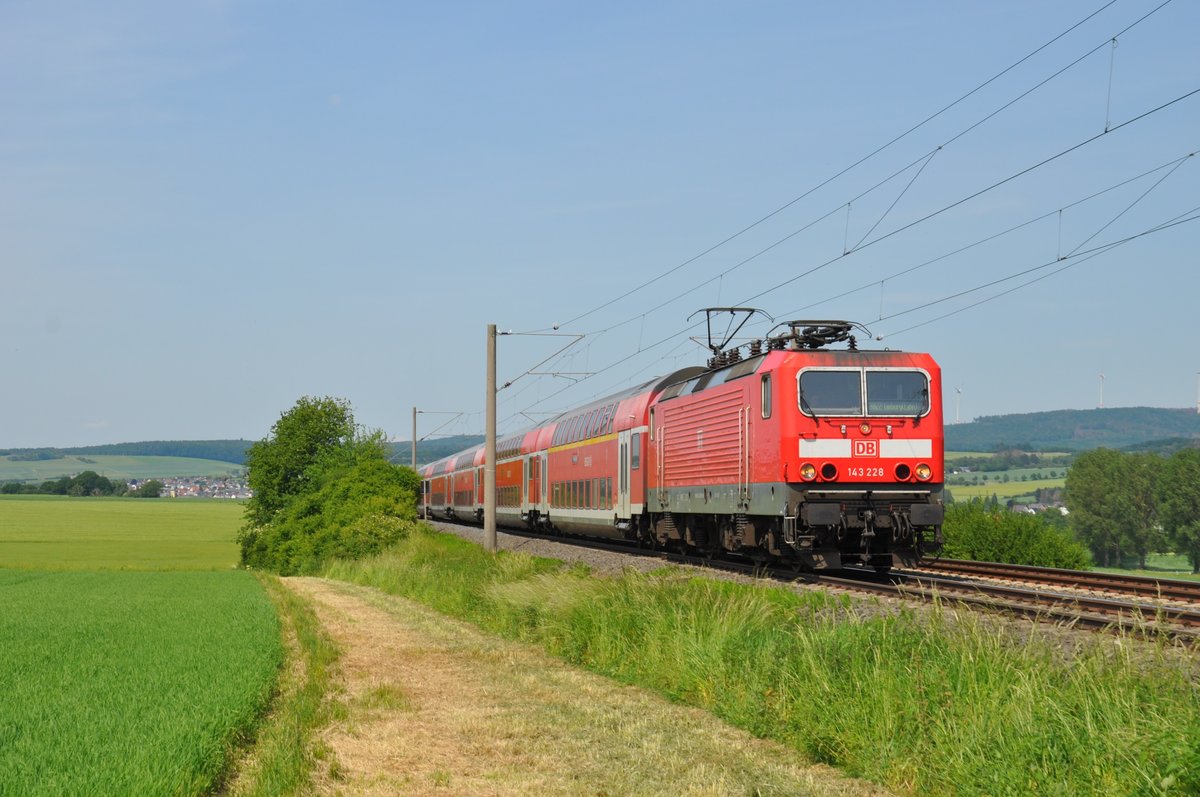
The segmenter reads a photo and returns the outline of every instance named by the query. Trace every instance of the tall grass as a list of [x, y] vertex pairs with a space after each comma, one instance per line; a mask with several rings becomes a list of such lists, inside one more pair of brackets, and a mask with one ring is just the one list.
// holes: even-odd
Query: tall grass
[[568, 660], [625, 682], [650, 687], [680, 701], [701, 706], [756, 734], [785, 742], [814, 761], [832, 764], [908, 795], [1103, 795], [1192, 794], [1200, 792], [1200, 700], [1194, 660], [1162, 646], [1104, 641], [1065, 655], [1060, 644], [1033, 632], [1020, 640], [1006, 626], [948, 609], [857, 612], [847, 598], [689, 577], [673, 571], [603, 578], [547, 560], [505, 553], [493, 557], [457, 537], [421, 533], [372, 560], [333, 563], [326, 574], [412, 598], [506, 636], [531, 641]]
[[278, 622], [272, 605], [255, 579], [245, 572], [104, 573], [0, 571], [0, 789], [3, 795], [184, 795], [208, 793], [223, 780], [235, 749], [248, 738], [270, 699], [282, 656]]

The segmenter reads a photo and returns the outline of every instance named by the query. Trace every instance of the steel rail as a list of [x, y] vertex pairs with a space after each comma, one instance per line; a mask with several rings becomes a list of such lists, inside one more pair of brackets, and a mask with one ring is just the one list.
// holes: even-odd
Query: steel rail
[[1001, 563], [943, 559], [925, 562], [921, 567], [964, 574], [1021, 580], [1081, 589], [1099, 589], [1142, 597], [1174, 600], [1200, 604], [1200, 583], [1174, 579], [1094, 572]]

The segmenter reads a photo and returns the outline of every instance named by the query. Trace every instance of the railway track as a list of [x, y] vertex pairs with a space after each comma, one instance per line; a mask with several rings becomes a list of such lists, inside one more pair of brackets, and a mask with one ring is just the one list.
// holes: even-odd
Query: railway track
[[1193, 642], [1200, 640], [1200, 605], [1184, 606], [1162, 602], [1147, 602], [1135, 596], [1116, 598], [1028, 586], [1014, 586], [970, 577], [937, 575], [917, 572], [902, 573], [901, 591], [927, 599], [940, 598], [1028, 617], [1044, 618], [1085, 628], [1160, 633], [1170, 638]]
[[[1018, 577], [1013, 569], [1045, 571], [1047, 569], [962, 561], [962, 570], [951, 574], [935, 574], [924, 570], [895, 571], [884, 577], [874, 571], [850, 569], [830, 572], [799, 573], [794, 569], [745, 560], [713, 558], [647, 548], [628, 542], [546, 535], [506, 528], [500, 533], [602, 551], [653, 558], [670, 563], [717, 569], [792, 583], [801, 582], [857, 593], [867, 593], [912, 600], [952, 602], [990, 611], [1060, 623], [1078, 628], [1156, 634], [1193, 644], [1200, 641], [1200, 597], [1193, 597], [1186, 582], [1178, 592], [1171, 583], [1157, 588], [1153, 596], [1191, 603], [1189, 607], [1141, 600], [1149, 586], [1141, 584], [1126, 591], [1125, 597], [1119, 598], [1064, 592], [1059, 588], [1065, 585], [1079, 589], [1114, 589], [1112, 584], [1128, 577], [1059, 570], [1060, 581], [1053, 582], [1048, 579], [1036, 583], [1056, 589], [1042, 589], [998, 583], [986, 578], [1003, 578], [1036, 582], [1032, 575]], [[1101, 576], [1107, 585], [1102, 588], [1088, 582], [1087, 576]], [[939, 569], [950, 559], [935, 563]], [[1145, 579], [1152, 582], [1167, 580]]]
[[1019, 565], [961, 560], [940, 559], [929, 562], [923, 569], [944, 572], [1012, 580], [1086, 590], [1101, 591], [1152, 599], [1171, 600], [1200, 605], [1200, 583], [1180, 580]]

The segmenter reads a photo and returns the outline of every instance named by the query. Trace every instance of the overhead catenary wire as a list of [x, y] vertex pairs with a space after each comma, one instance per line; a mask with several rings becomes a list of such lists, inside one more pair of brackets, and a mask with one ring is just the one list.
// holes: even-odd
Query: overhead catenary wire
[[[898, 335], [956, 315], [1012, 293], [1020, 289], [1048, 278], [1135, 240], [1195, 221], [1200, 220], [1200, 205], [1171, 220], [1133, 235], [1064, 257], [1000, 280], [994, 281], [992, 285], [1066, 261], [1070, 261], [1055, 270], [991, 296], [939, 316], [879, 337], [881, 339]], [[924, 305], [927, 307], [937, 302]], [[977, 290], [988, 286], [980, 286]], [[891, 316], [897, 317], [900, 313]]]
[[1061, 221], [1063, 212], [1133, 183], [1145, 177], [1168, 168], [1177, 168], [1189, 159], [1195, 156], [1196, 152], [1190, 152], [1180, 157], [1157, 166], [1064, 205], [1056, 209], [1031, 218], [1010, 227], [909, 267], [832, 296], [826, 297], [784, 313], [785, 316], [803, 312], [826, 303], [839, 299], [912, 273], [1022, 229], [1056, 215], [1059, 220], [1057, 257], [1061, 256]]
[[[960, 139], [980, 126], [1014, 105], [1048, 83], [1059, 77], [1072, 68], [1076, 66], [1108, 45], [1112, 38], [1106, 38], [1106, 39], [1051, 74], [1017, 95], [997, 108], [994, 109], [928, 152], [920, 156], [913, 161], [849, 200], [845, 202], [840, 203], [829, 211], [797, 228], [767, 246], [762, 248], [712, 277], [704, 281], [697, 283], [690, 288], [668, 299], [657, 304], [648, 310], [643, 311], [639, 314], [605, 327], [603, 331], [609, 331], [614, 330], [632, 322], [641, 316], [658, 311], [704, 288], [713, 282], [721, 279], [744, 266], [756, 260], [786, 242], [794, 238], [798, 235], [810, 229], [831, 216], [845, 208], [847, 212], [847, 216], [845, 234], [845, 239], [843, 249], [843, 256], [853, 253], [882, 239], [876, 239], [868, 243], [864, 243], [866, 235], [853, 247], [848, 247], [849, 233], [849, 216], [853, 203], [858, 201], [881, 187], [896, 177], [921, 163], [921, 171], [927, 165], [929, 160], [939, 151]], [[1118, 32], [1115, 36], [1119, 36], [1123, 35], [1144, 22], [1163, 8], [1175, 0], [1165, 0], [1163, 2]], [[835, 178], [831, 178], [831, 180], [823, 183], [796, 200], [797, 201], [810, 194], [818, 188], [822, 187]], [[636, 288], [617, 298], [625, 298], [641, 288]], [[868, 232], [868, 235], [874, 230], [883, 219], [882, 216]], [[572, 320], [568, 324], [590, 315], [592, 311], [589, 312]], [[884, 217], [889, 214], [896, 204], [894, 201], [893, 204], [884, 215]], [[1106, 125], [1105, 133], [1110, 132], [1116, 129]], [[908, 226], [918, 224], [926, 219], [919, 219]], [[910, 188], [912, 183], [920, 173], [919, 170], [917, 174], [910, 182]], [[755, 226], [770, 217], [765, 217], [753, 226]], [[991, 186], [983, 191], [987, 191], [998, 186]], [[1030, 169], [1033, 169], [1045, 164], [1038, 164]], [[969, 197], [959, 202], [966, 201], [974, 197]], [[659, 278], [656, 278], [649, 283], [645, 285], [651, 284]], [[939, 213], [949, 209], [944, 207]], [[1016, 175], [1009, 180], [1021, 175]], [[968, 95], [964, 95], [963, 100]], [[1128, 120], [1125, 124], [1129, 124]], [[935, 118], [931, 116], [930, 119]], [[899, 196], [896, 201], [898, 202]]]
[[857, 252], [891, 238], [916, 226], [930, 220], [1034, 171], [1102, 138], [1147, 118], [1199, 93], [1200, 88], [1190, 91], [1111, 128], [1111, 130], [1096, 134], [1059, 152], [954, 202], [867, 242], [848, 253], [836, 256], [743, 300], [742, 305], [752, 301], [823, 269]]
[[[1049, 47], [1115, 4], [1118, 0], [1110, 0], [1098, 8], [970, 90], [849, 165], [775, 209], [695, 255], [631, 289], [564, 322], [560, 326], [570, 325], [590, 316], [671, 275], [756, 228], [832, 182], [868, 161], [963, 102]], [[1174, 0], [1165, 0], [1152, 14]]]
[[[1100, 134], [1090, 138], [1040, 162], [971, 195], [925, 217], [925, 219], [933, 218], [952, 207], [958, 206], [1016, 178], [1044, 165], [1099, 138], [1106, 134]], [[745, 299], [737, 304], [746, 305], [764, 295], [780, 288], [846, 257], [843, 255], [832, 259], [801, 274], [784, 281], [773, 287]], [[1199, 89], [1187, 93], [1114, 127], [1110, 132], [1114, 132], [1132, 123], [1145, 118], [1197, 93]], [[650, 345], [643, 347], [642, 351], [647, 351], [653, 349], [687, 334], [693, 330], [699, 328], [700, 324], [694, 324], [665, 337]], [[1192, 156], [1192, 152], [1180, 158], [1117, 185], [1127, 184], [1131, 181], [1169, 166], [1176, 168]], [[599, 369], [590, 376], [580, 380], [580, 382], [588, 381], [593, 377], [604, 373], [627, 361], [623, 358]], [[547, 401], [565, 392], [575, 385], [571, 385], [552, 393], [542, 401]], [[875, 239], [871, 244], [882, 240], [902, 230], [898, 230]], [[907, 229], [913, 227], [918, 222], [914, 222], [900, 229]], [[525, 408], [527, 412], [536, 404]], [[1071, 203], [1068, 207], [1078, 203]]]
[[[1015, 68], [1080, 26], [1113, 4], [1111, 2], [1104, 5], [1047, 42], [979, 85], [974, 89], [907, 130], [884, 145], [827, 180], [800, 195], [791, 201], [696, 256], [612, 300], [611, 300], [554, 328], [575, 322], [618, 301], [672, 273], [754, 228], [840, 176], [881, 152], [988, 85], [1003, 75]], [[1110, 40], [1106, 38], [1105, 42], [1099, 45], [1060, 69], [958, 133], [939, 146], [878, 183], [860, 197], [884, 184], [891, 179], [917, 164], [921, 164], [920, 168], [894, 202], [849, 252], [856, 251], [864, 246], [872, 244], [887, 236], [865, 243], [866, 236], [870, 235], [891, 211], [912, 185], [936, 153], [943, 147], [957, 140], [1009, 107], [1041, 86], [1052, 80], [1093, 53]], [[736, 269], [757, 258], [826, 218], [828, 213], [793, 232], [722, 272], [716, 277], [703, 282], [647, 311], [643, 312], [617, 324], [606, 327], [599, 332], [609, 331], [640, 318], [644, 320], [649, 313], [654, 312], [703, 288], [715, 280], [721, 280]], [[1121, 35], [1139, 24], [1174, 0], [1165, 0], [1163, 2], [1128, 26], [1116, 35]], [[639, 339], [639, 353], [646, 350]], [[547, 398], [551, 398], [564, 391], [552, 392]], [[585, 377], [582, 382], [591, 377]]]
[[[888, 232], [873, 239], [867, 241], [867, 237], [877, 228], [879, 224], [888, 214], [912, 184], [920, 175], [920, 171], [911, 179], [906, 187], [892, 204], [892, 205], [855, 245], [854, 247], [850, 248], [848, 254], [856, 252], [862, 249], [885, 240], [915, 226], [931, 219], [955, 207], [959, 206], [1003, 185], [1068, 154], [1073, 151], [1085, 146], [1110, 132], [1114, 132], [1165, 109], [1192, 96], [1200, 90], [1198, 89], [1182, 95], [1166, 103], [1151, 109], [1116, 126], [1107, 125], [1107, 130], [1103, 133], [1098, 134], [1052, 156], [1014, 174], [1000, 181], [994, 183], [980, 190], [962, 198], [934, 212]], [[1040, 86], [1053, 79], [1094, 52], [1098, 49], [1108, 44], [1113, 37], [1108, 37], [1098, 48], [1094, 48], [1083, 56], [1076, 59], [1066, 66], [1060, 69], [1050, 76], [1003, 105], [986, 116], [979, 120], [969, 127], [961, 131], [953, 137], [947, 140], [951, 142], [955, 140], [1005, 109]], [[658, 305], [651, 310], [640, 312], [629, 321], [624, 321], [620, 323], [622, 324], [629, 323], [633, 320], [642, 319], [644, 327], [645, 318], [650, 314], [668, 304], [694, 292], [715, 280], [723, 279], [724, 276], [729, 274], [732, 270], [767, 251], [781, 243], [785, 238], [745, 260], [731, 268], [721, 272], [718, 276], [712, 278], [706, 282], [695, 286], [687, 291], [672, 299]], [[1123, 34], [1169, 4], [1173, 0], [1166, 0], [1122, 30], [1118, 35]], [[830, 261], [791, 278], [775, 286], [769, 290], [773, 291], [811, 273], [815, 270], [822, 268], [842, 258], [835, 258]], [[681, 333], [676, 333], [654, 343], [646, 345], [639, 340], [638, 353], [650, 351], [671, 340]], [[569, 385], [562, 389], [551, 392], [549, 395], [539, 398], [536, 403], [526, 408], [526, 412], [533, 407], [541, 405], [559, 395], [575, 385]], [[921, 164], [920, 168], [924, 169], [932, 157], [939, 150], [935, 149], [927, 154], [923, 155], [907, 167], [896, 173], [899, 174], [916, 164]], [[776, 210], [771, 214], [764, 217], [753, 225], [748, 226], [738, 233], [722, 242], [724, 243], [745, 232], [791, 205], [793, 202]], [[584, 379], [580, 380], [582, 382], [587, 381], [608, 371], [617, 365], [625, 361], [625, 358], [617, 362], [601, 368], [592, 373]], [[1060, 38], [1063, 35], [1076, 27], [1080, 24], [1111, 5], [1113, 3], [1108, 3], [1064, 33], [1052, 40], [1035, 52], [1039, 51]], [[654, 282], [686, 264], [684, 263], [672, 270], [661, 275], [637, 288], [623, 294], [618, 299], [625, 297], [645, 286]], [[609, 306], [617, 300], [615, 299], [576, 317], [567, 323], [572, 323], [588, 316], [597, 310]], [[744, 303], [752, 301], [763, 296], [766, 292], [761, 292], [743, 302]], [[988, 83], [984, 82], [972, 92], [965, 95], [958, 101], [960, 101], [981, 88]], [[889, 144], [899, 140], [904, 135], [920, 126], [919, 125], [912, 128], [901, 136], [894, 139]], [[615, 328], [621, 324], [618, 324], [604, 328], [598, 332], [604, 332]], [[951, 107], [953, 104], [925, 120], [928, 121]], [[1010, 70], [1018, 64], [1031, 57], [1034, 53], [1033, 53], [1015, 64], [1006, 71]], [[884, 145], [871, 155], [877, 154], [889, 145]], [[864, 161], [871, 156], [869, 156], [852, 165], [850, 168]], [[810, 193], [811, 191], [797, 198], [797, 201]], [[806, 228], [802, 228], [788, 236], [796, 234]], [[682, 330], [682, 334], [688, 332], [691, 328]], [[1003, 72], [992, 78], [989, 82], [1000, 76]], [[640, 339], [644, 334], [644, 329], [639, 334]], [[828, 216], [824, 216], [816, 221], [824, 220]], [[839, 205], [835, 212], [845, 206]], [[710, 249], [701, 255], [706, 254]], [[891, 176], [894, 178], [895, 174]]]

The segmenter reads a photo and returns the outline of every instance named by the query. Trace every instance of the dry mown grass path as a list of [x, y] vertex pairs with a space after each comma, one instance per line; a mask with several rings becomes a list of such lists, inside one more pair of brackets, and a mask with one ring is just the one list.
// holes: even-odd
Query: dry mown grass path
[[831, 768], [797, 765], [797, 755], [778, 744], [757, 740], [702, 711], [673, 704], [649, 693], [570, 667], [532, 647], [499, 639], [407, 600], [349, 584], [310, 578], [291, 578], [283, 583], [311, 602], [321, 622], [343, 650], [338, 677], [345, 717], [322, 733], [337, 760], [333, 772], [318, 776], [318, 791], [327, 794], [362, 795], [681, 795], [831, 795], [858, 797], [886, 795], [879, 787], [845, 778]]

